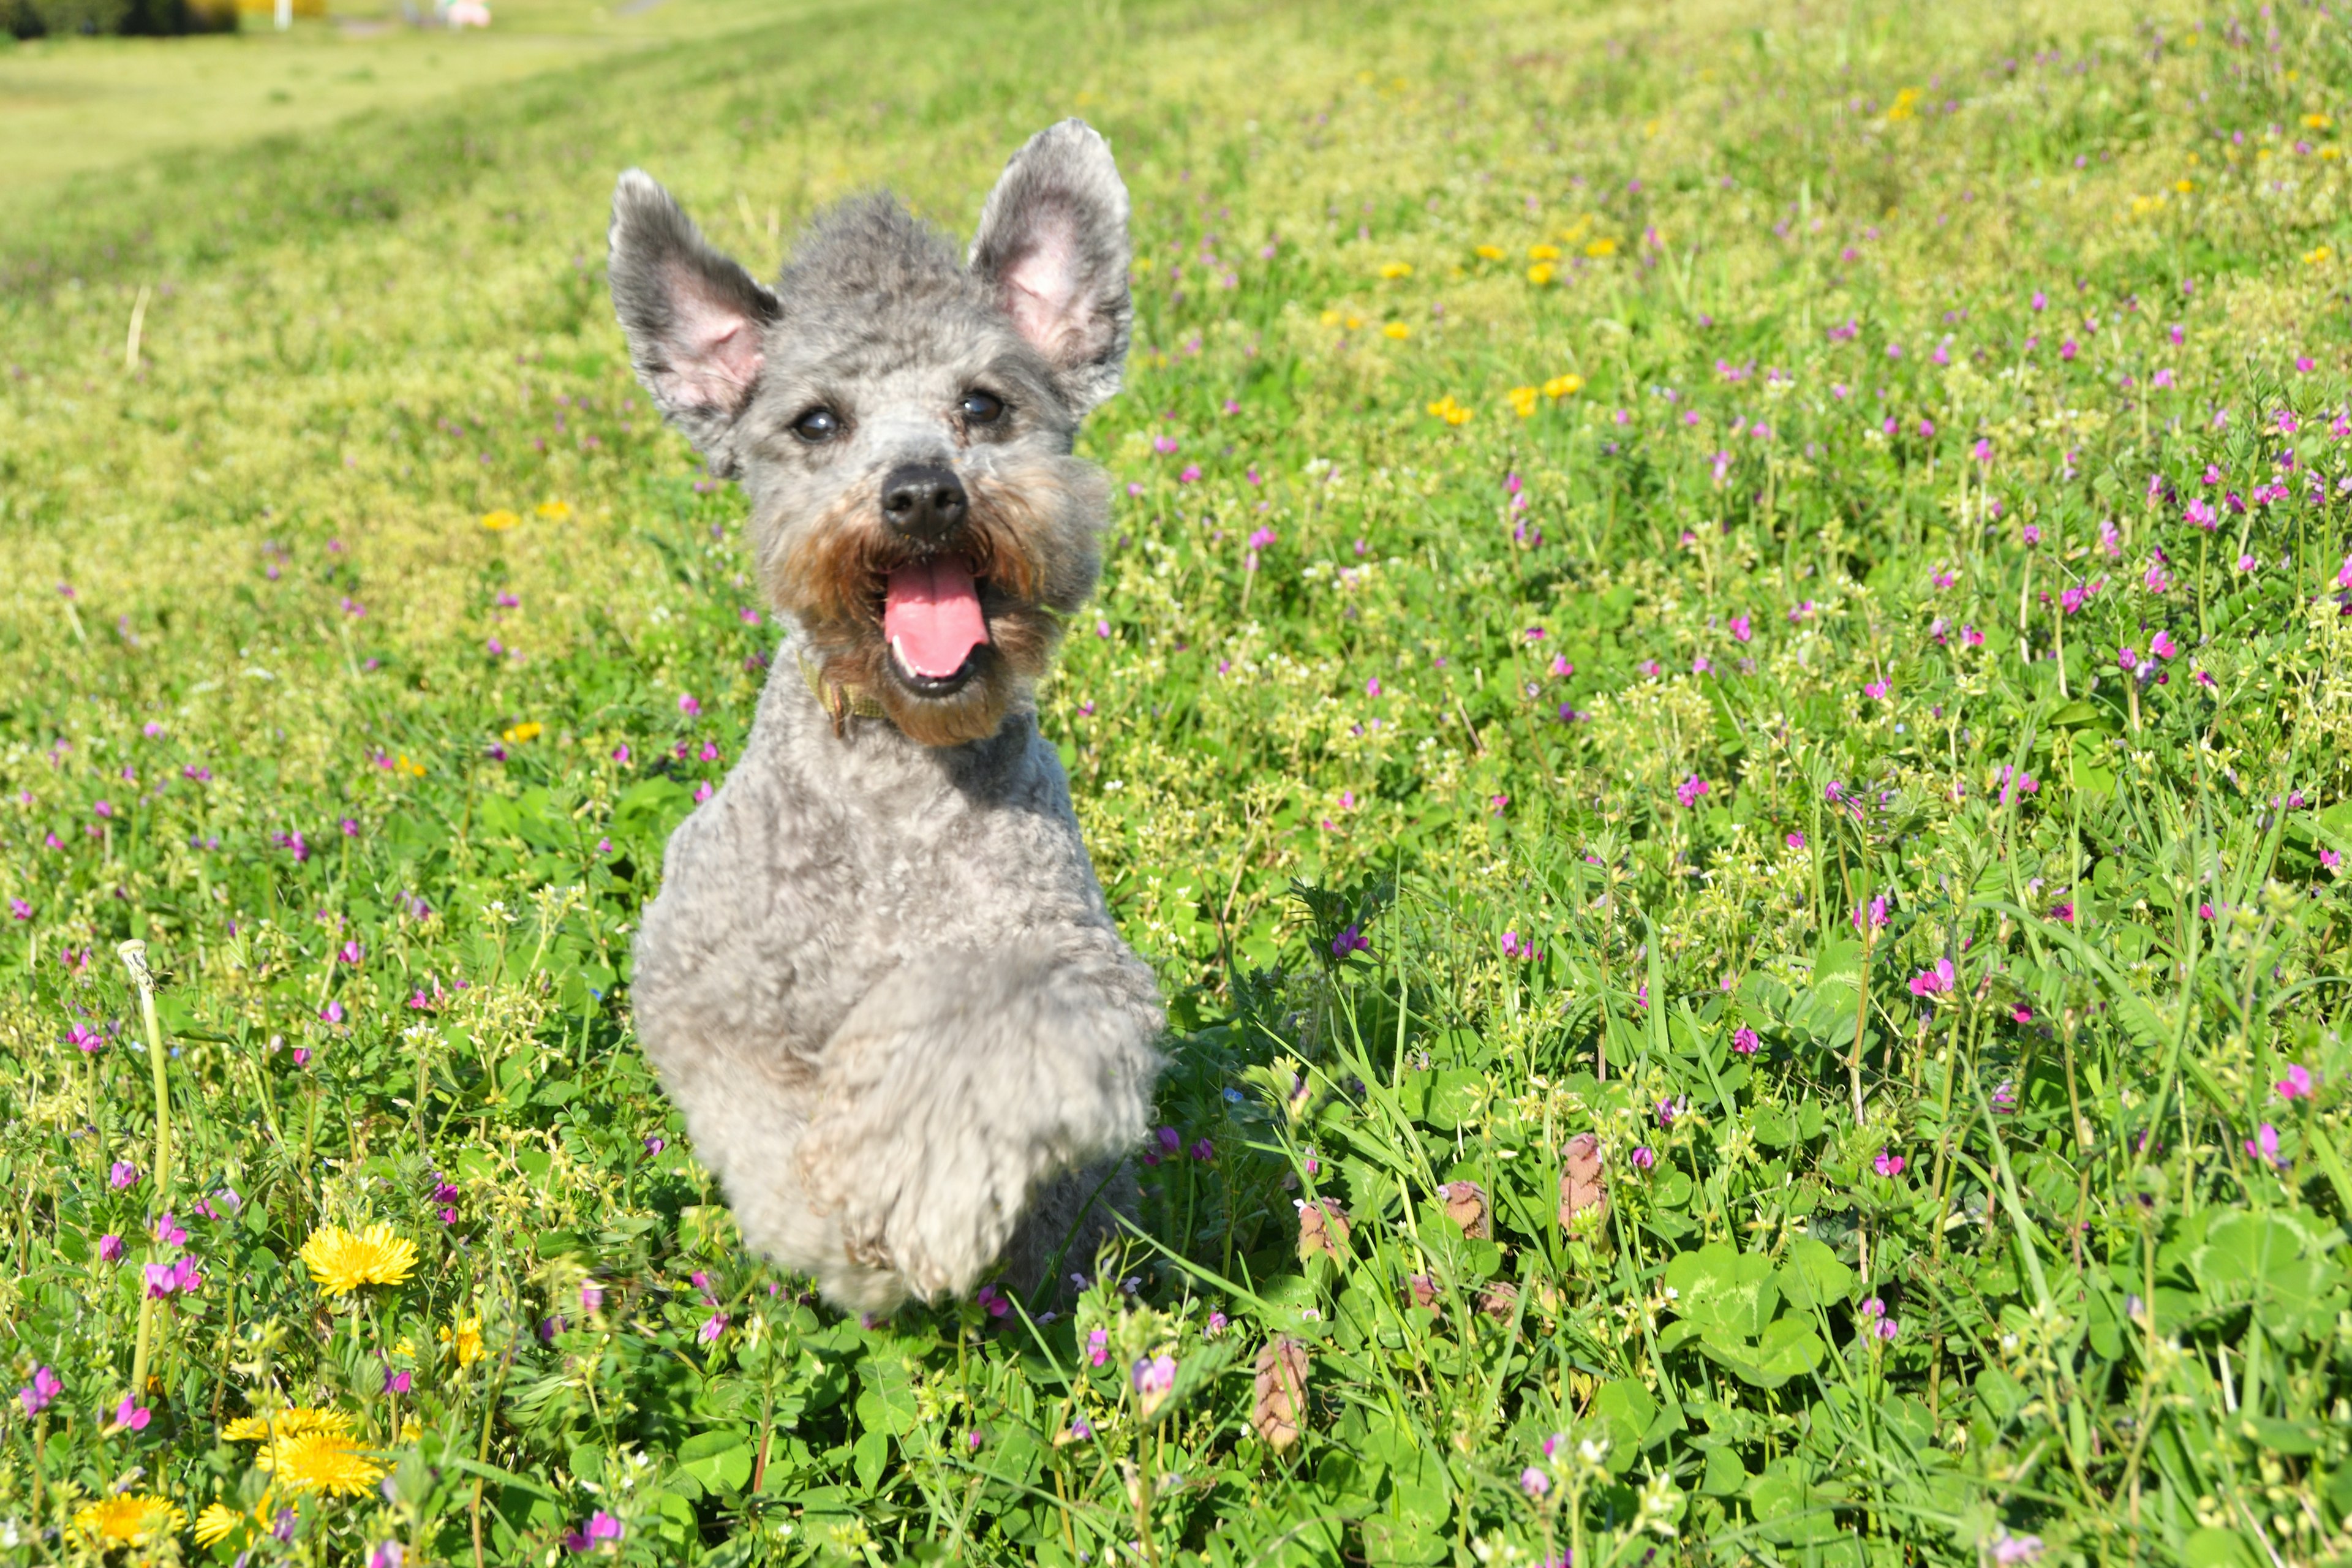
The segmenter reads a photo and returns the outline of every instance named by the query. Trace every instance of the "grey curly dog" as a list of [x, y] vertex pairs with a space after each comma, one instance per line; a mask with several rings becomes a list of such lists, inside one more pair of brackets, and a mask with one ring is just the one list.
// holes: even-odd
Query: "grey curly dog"
[[975, 1289], [996, 1267], [1024, 1290], [1060, 1256], [1086, 1265], [1136, 1192], [1124, 1155], [1147, 1130], [1163, 1019], [1152, 975], [1118, 937], [1083, 844], [1056, 751], [1039, 735], [1032, 693], [1067, 616], [1095, 587], [1108, 485], [1071, 450], [1082, 416], [1118, 389], [1129, 333], [1128, 195], [1104, 138], [1076, 119], [1042, 131], [1014, 155], [985, 204], [968, 260], [887, 195], [853, 200], [813, 223], [771, 289], [710, 247], [666, 191], [639, 170], [619, 177], [610, 237], [611, 289], [638, 374], [666, 416], [751, 499], [749, 537], [763, 591], [791, 627], [741, 758], [719, 790], [676, 830], [638, 940], [633, 996], [641, 1039], [753, 1247], [815, 1279], [829, 1300], [867, 1313]]

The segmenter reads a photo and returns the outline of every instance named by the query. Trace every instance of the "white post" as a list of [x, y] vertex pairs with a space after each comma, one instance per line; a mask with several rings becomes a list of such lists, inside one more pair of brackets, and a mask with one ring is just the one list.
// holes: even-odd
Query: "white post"
[[292, 16], [292, 6], [291, 0], [275, 0], [275, 25], [277, 29], [281, 31], [288, 30], [290, 26]]

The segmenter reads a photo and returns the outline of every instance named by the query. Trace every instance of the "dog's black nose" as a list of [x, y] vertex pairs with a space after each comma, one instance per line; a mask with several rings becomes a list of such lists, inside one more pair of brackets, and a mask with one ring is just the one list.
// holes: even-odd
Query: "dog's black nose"
[[941, 467], [910, 465], [893, 470], [883, 483], [881, 497], [884, 514], [891, 528], [905, 538], [923, 543], [936, 543], [946, 538], [963, 523], [968, 505], [967, 494], [956, 475]]

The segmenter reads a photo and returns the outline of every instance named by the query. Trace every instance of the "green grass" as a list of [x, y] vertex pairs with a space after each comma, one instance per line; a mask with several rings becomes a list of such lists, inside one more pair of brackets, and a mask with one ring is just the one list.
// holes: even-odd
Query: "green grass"
[[[116, 1558], [541, 1563], [603, 1510], [630, 1561], [1527, 1564], [2134, 1563], [2258, 1568], [2341, 1557], [2352, 1488], [2342, 854], [2352, 851], [2347, 173], [2336, 140], [2352, 81], [2341, 22], [2303, 4], [2136, 16], [2121, 5], [1528, 7], [844, 7], [219, 154], [142, 162], [0, 200], [0, 896], [13, 900], [0, 1005], [0, 1339], [16, 1378], [63, 1383], [39, 1415], [0, 1405], [0, 1538], [28, 1560], [82, 1560], [109, 1493], [237, 1515], [208, 1551], [186, 1529]], [[612, 175], [643, 163], [761, 268], [803, 214], [875, 183], [961, 231], [1010, 148], [1072, 111], [1109, 133], [1137, 196], [1139, 326], [1129, 384], [1085, 438], [1119, 487], [1105, 585], [1042, 701], [1115, 911], [1171, 997], [1170, 1068], [1139, 1233], [1074, 1303], [945, 1303], [861, 1325], [746, 1256], [629, 1033], [628, 941], [669, 828], [736, 754], [768, 659], [730, 489], [709, 485], [631, 382], [600, 269]], [[259, 1472], [230, 1422], [293, 1404], [339, 1412], [383, 1484], [329, 1496]], [[296, 1257], [319, 1228], [379, 1223], [419, 1248], [405, 1279], [328, 1297]], [[1253, 1369], [1287, 1337], [1308, 1372], [1295, 1445], [1261, 1436]], [[1562, 1183], [1591, 1132], [1608, 1202], [1562, 1224]], [[136, 936], [156, 967], [159, 1058], [116, 946]], [[141, 1266], [186, 1257], [203, 1283], [141, 1312]], [[1300, 1203], [1343, 1204], [1346, 1235], [1302, 1262]], [[1147, 1401], [1131, 1373], [1165, 1354], [1175, 1392]], [[116, 1424], [144, 1343], [143, 1426]], [[160, 1073], [173, 1158], [155, 1162]]]
[[464, 94], [470, 107], [494, 101], [534, 76], [618, 52], [673, 40], [736, 31], [757, 21], [805, 14], [805, 6], [744, 0], [668, 0], [628, 13], [584, 0], [504, 0], [487, 31], [446, 33], [398, 26], [399, 6], [362, 2], [338, 5], [332, 20], [299, 19], [286, 34], [274, 31], [268, 15], [248, 16], [236, 35], [159, 39], [66, 37], [15, 43], [0, 36], [0, 133], [10, 152], [0, 163], [0, 195], [51, 189], [68, 176], [137, 167], [160, 153], [181, 153], [195, 163], [211, 163], [261, 137], [278, 136], [302, 150], [336, 122], [363, 112], [404, 110]]

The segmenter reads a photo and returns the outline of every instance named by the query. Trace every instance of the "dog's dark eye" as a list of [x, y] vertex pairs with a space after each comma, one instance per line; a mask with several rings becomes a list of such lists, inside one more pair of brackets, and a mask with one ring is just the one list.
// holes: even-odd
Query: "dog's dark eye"
[[994, 423], [1004, 412], [1004, 404], [992, 394], [975, 389], [965, 394], [959, 405], [962, 416], [970, 423], [983, 425]]
[[829, 409], [818, 406], [803, 414], [792, 426], [793, 432], [806, 443], [816, 444], [829, 440], [838, 434], [841, 427], [837, 416]]

